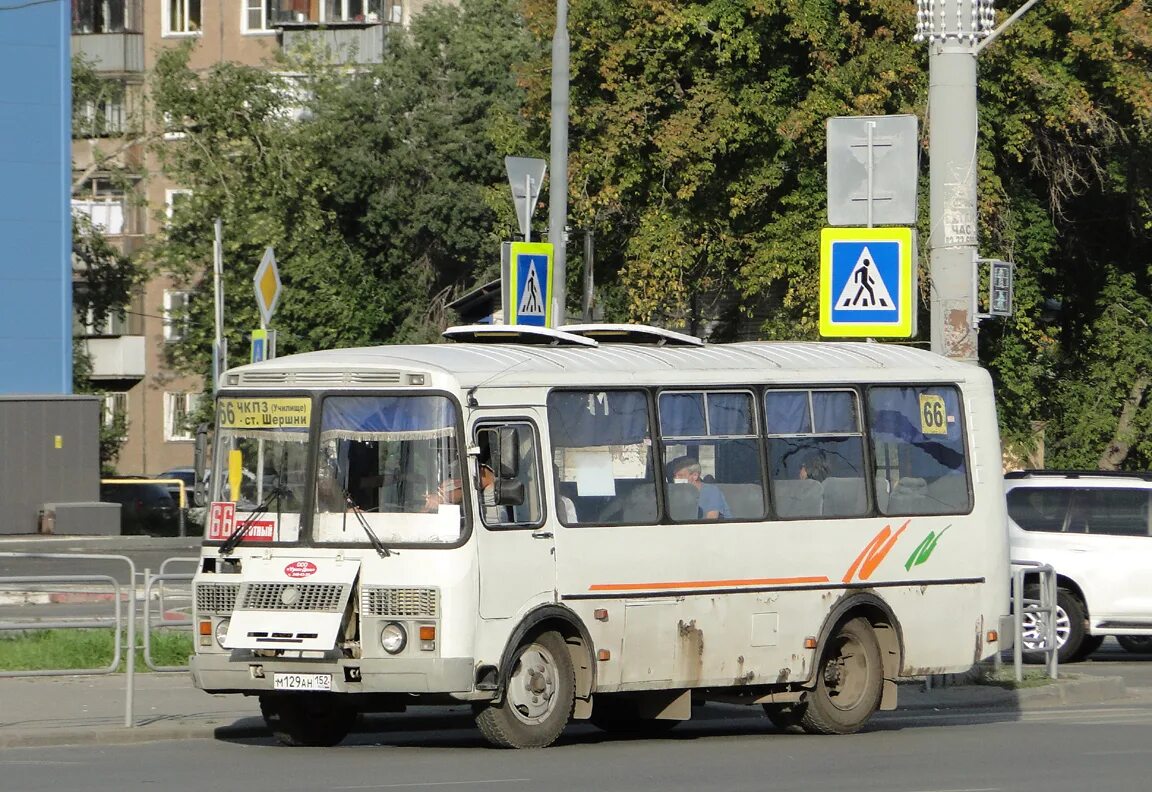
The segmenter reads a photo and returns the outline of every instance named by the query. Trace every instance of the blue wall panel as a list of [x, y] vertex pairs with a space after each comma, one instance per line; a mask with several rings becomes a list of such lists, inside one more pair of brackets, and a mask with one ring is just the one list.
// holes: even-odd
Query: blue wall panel
[[71, 177], [70, 124], [70, 3], [62, 1], [32, 4], [11, 0], [0, 0], [0, 175], [6, 188], [0, 191], [0, 393], [71, 394], [72, 367], [70, 181]]

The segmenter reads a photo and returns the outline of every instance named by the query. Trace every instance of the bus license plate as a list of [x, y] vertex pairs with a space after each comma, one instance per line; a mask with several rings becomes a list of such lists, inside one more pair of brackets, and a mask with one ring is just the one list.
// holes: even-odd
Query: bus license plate
[[332, 674], [281, 673], [274, 673], [274, 689], [281, 690], [328, 691], [332, 690]]

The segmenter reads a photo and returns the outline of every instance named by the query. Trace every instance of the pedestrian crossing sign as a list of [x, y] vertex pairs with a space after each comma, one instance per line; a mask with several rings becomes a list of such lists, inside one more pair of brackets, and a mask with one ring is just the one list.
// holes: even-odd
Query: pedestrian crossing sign
[[504, 281], [504, 296], [505, 323], [543, 327], [552, 327], [554, 323], [551, 302], [553, 296], [552, 275], [553, 248], [551, 243], [534, 243], [512, 242], [509, 247], [507, 276]]
[[820, 334], [825, 337], [882, 337], [909, 338], [916, 334], [915, 236], [912, 229], [895, 227], [858, 228], [824, 228], [821, 235], [820, 276]]

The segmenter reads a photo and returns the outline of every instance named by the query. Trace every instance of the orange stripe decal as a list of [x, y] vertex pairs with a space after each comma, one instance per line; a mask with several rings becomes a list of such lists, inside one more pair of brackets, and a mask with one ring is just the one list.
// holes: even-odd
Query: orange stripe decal
[[858, 571], [861, 580], [867, 580], [883, 560], [895, 544], [903, 531], [910, 525], [910, 518], [893, 534], [890, 525], [886, 525], [864, 548], [847, 571], [842, 579], [844, 583], [850, 583]]
[[622, 591], [690, 589], [768, 585], [787, 585], [821, 583], [829, 583], [829, 578], [825, 576], [752, 579], [690, 581], [672, 582], [640, 583], [596, 584], [589, 586], [589, 591]]

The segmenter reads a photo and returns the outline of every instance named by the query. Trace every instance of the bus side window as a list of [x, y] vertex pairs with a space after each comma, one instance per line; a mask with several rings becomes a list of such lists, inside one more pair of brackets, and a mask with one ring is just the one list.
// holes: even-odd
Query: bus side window
[[972, 495], [969, 487], [967, 453], [959, 391], [954, 386], [872, 386], [867, 393], [873, 458], [876, 462], [878, 476], [882, 475], [891, 485], [886, 504], [881, 492], [877, 491], [877, 503], [882, 514], [893, 516], [908, 516], [920, 514], [963, 514], [971, 509]]
[[481, 519], [487, 527], [513, 527], [534, 526], [542, 521], [543, 509], [536, 438], [533, 426], [527, 423], [507, 423], [498, 425], [484, 425], [476, 429], [476, 437], [480, 452], [478, 463], [479, 478], [474, 490], [479, 501]]
[[[648, 524], [656, 521], [658, 510], [647, 393], [640, 390], [596, 390], [552, 391], [548, 397], [548, 417], [557, 492], [566, 492], [576, 508], [574, 524]], [[557, 514], [564, 520], [568, 505], [562, 502], [556, 506]]]

